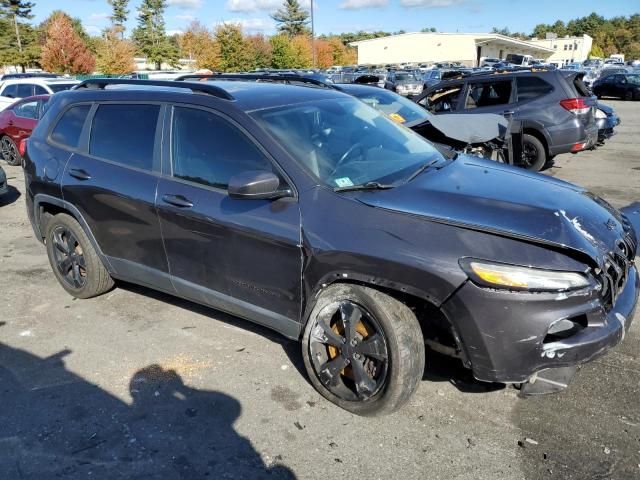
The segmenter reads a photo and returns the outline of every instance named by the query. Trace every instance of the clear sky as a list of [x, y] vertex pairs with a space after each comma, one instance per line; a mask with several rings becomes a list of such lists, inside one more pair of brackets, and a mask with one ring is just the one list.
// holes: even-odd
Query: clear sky
[[[512, 31], [530, 32], [537, 23], [552, 23], [558, 19], [566, 21], [595, 11], [606, 17], [640, 13], [640, 0], [392, 0], [314, 0], [316, 16], [316, 29], [318, 33], [338, 33], [357, 30], [416, 31], [426, 27], [434, 27], [441, 32], [488, 32], [493, 27], [507, 27]], [[167, 30], [171, 33], [185, 29], [191, 20], [197, 19], [211, 28], [223, 21], [232, 21], [242, 24], [247, 32], [273, 33], [274, 25], [268, 14], [282, 5], [282, 0], [168, 0], [169, 6], [165, 15]], [[96, 34], [107, 25], [110, 8], [106, 0], [34, 0], [36, 4], [34, 9], [35, 21], [40, 22], [56, 9], [62, 9], [74, 17], [79, 17], [90, 34]], [[129, 27], [135, 26], [135, 12], [141, 0], [131, 0]], [[302, 5], [308, 5], [310, 0], [301, 0]]]

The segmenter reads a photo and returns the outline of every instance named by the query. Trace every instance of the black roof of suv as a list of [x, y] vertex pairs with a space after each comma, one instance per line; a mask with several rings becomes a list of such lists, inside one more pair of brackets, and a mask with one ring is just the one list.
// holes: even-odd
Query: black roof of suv
[[312, 384], [325, 398], [354, 413], [368, 415], [390, 413], [408, 401], [423, 376], [426, 340], [461, 359], [478, 380], [521, 383], [536, 377], [535, 392], [555, 392], [560, 381], [566, 383], [577, 365], [616, 345], [629, 327], [638, 292], [638, 276], [633, 260], [638, 245], [635, 233], [623, 214], [581, 188], [558, 180], [473, 157], [444, 158], [429, 142], [353, 97], [328, 88], [248, 81], [151, 82], [102, 80], [85, 82], [77, 89], [52, 96], [49, 108], [28, 141], [24, 161], [27, 209], [36, 237], [43, 241], [56, 279], [69, 294], [84, 299], [107, 292], [118, 279], [147, 286], [263, 324], [302, 343], [302, 356]]
[[415, 100], [433, 113], [450, 113], [461, 114], [492, 113], [503, 114], [513, 112], [514, 118], [523, 122], [524, 129], [524, 166], [537, 172], [556, 155], [590, 148], [597, 143], [597, 126], [595, 122], [595, 110], [597, 101], [581, 80], [585, 73], [554, 70], [519, 70], [517, 71], [479, 72], [443, 81], [427, 89]]

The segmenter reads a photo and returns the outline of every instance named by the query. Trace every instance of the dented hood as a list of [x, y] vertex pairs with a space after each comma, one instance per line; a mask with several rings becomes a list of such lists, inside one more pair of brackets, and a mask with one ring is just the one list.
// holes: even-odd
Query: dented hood
[[450, 162], [441, 168], [428, 170], [410, 182], [389, 190], [357, 192], [358, 199], [368, 205], [424, 217], [428, 220], [455, 225], [580, 251], [589, 256], [598, 264], [602, 263], [603, 254], [613, 250], [624, 234], [620, 214], [603, 200], [580, 187], [541, 174], [537, 174], [473, 157], [461, 156], [457, 160]]

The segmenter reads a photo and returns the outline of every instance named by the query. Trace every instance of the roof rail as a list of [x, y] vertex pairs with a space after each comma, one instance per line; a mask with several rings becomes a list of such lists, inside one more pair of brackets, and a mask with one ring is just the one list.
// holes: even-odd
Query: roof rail
[[187, 74], [176, 78], [174, 81], [197, 80], [214, 80], [259, 81], [265, 81], [287, 83], [302, 83], [325, 88], [334, 89], [333, 86], [322, 81], [306, 77], [303, 75], [293, 73], [281, 74], [267, 74], [237, 73], [231, 74]]
[[160, 80], [147, 80], [129, 79], [107, 78], [99, 78], [95, 79], [88, 79], [77, 85], [72, 89], [104, 89], [110, 85], [125, 85], [174, 88], [190, 89], [193, 93], [199, 93], [211, 95], [226, 100], [234, 100], [233, 96], [225, 90], [221, 88], [210, 84], [192, 82], [178, 83], [174, 81]]

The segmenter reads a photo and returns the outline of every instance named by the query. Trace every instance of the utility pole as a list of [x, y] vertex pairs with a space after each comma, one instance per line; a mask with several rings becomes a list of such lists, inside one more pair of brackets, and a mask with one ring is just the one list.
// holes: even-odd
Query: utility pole
[[315, 68], [316, 66], [316, 58], [315, 39], [314, 16], [314, 0], [310, 0], [311, 18], [311, 22], [312, 44], [312, 67]]

